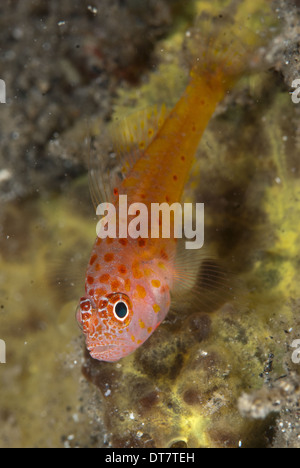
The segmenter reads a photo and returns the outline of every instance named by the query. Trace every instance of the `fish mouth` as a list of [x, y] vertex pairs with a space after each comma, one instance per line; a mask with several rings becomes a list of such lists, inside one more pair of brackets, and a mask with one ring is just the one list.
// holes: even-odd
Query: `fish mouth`
[[96, 360], [101, 361], [112, 362], [116, 362], [120, 360], [123, 356], [118, 345], [114, 344], [108, 344], [106, 345], [98, 345], [90, 349], [89, 350], [91, 357]]
[[94, 354], [99, 354], [104, 353], [118, 347], [114, 344], [109, 344], [107, 345], [98, 345], [91, 350], [91, 352], [96, 353]]

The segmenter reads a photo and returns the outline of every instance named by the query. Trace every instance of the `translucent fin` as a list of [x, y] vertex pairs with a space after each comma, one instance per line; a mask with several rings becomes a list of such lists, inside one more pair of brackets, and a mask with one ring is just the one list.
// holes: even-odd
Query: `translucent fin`
[[195, 28], [191, 29], [186, 42], [186, 48], [189, 53], [189, 59], [192, 76], [200, 76], [207, 75], [207, 79], [211, 79], [215, 75], [221, 74], [228, 83], [233, 82], [247, 70], [256, 69], [262, 65], [262, 47], [267, 44], [274, 32], [278, 20], [267, 1], [262, 5], [258, 4], [252, 0], [246, 0], [242, 1], [232, 0], [224, 11], [218, 16], [212, 16], [206, 12], [199, 16]]
[[112, 200], [114, 188], [116, 184], [115, 180], [118, 178], [115, 174], [113, 178], [113, 175], [118, 169], [114, 160], [114, 156], [112, 148], [107, 150], [107, 154], [104, 156], [103, 154], [105, 150], [105, 145], [96, 138], [90, 138], [89, 143], [89, 155], [88, 159], [89, 177], [89, 184], [90, 192], [95, 211], [100, 203], [108, 202]]
[[186, 250], [181, 242], [175, 263], [174, 285], [172, 289], [172, 302], [171, 309], [176, 310], [191, 308], [207, 312], [211, 312], [219, 308], [223, 304], [234, 297], [237, 282], [232, 274], [219, 261], [208, 254], [204, 248], [197, 251], [193, 250]]
[[[101, 203], [112, 201], [119, 192], [119, 188], [126, 175], [145, 151], [164, 123], [167, 113], [166, 107], [164, 105], [160, 107], [156, 106], [146, 110], [139, 111], [125, 118], [118, 120], [111, 124], [106, 132], [101, 133], [101, 141], [99, 136], [89, 138], [89, 183], [91, 196], [95, 209]], [[107, 155], [104, 154], [106, 148]]]
[[168, 112], [165, 105], [161, 106], [156, 106], [146, 109], [138, 111], [121, 120], [116, 120], [112, 125], [110, 129], [113, 145], [113, 147], [119, 159], [119, 162], [123, 179], [126, 175], [145, 151], [159, 131], [164, 123]]
[[56, 294], [63, 304], [78, 297], [83, 293], [82, 289], [84, 285], [86, 271], [90, 254], [90, 246], [83, 244], [77, 248], [78, 249], [76, 253], [73, 251], [63, 253], [59, 259], [54, 260], [50, 258], [47, 262], [48, 263], [47, 276], [47, 282], [55, 288]]

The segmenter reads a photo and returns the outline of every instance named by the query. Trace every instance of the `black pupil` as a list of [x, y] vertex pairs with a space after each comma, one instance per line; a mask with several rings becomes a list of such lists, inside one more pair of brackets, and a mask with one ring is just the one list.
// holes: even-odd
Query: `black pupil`
[[116, 305], [115, 310], [115, 312], [118, 318], [122, 319], [125, 318], [128, 312], [127, 305], [125, 304], [126, 303], [120, 302]]

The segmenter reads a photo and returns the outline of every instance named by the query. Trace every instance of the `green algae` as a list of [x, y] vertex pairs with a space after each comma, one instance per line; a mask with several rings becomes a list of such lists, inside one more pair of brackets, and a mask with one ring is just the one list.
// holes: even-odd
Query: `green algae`
[[5, 447], [57, 447], [67, 443], [70, 436], [70, 443], [90, 444], [90, 437], [86, 438], [85, 431], [81, 432], [81, 424], [87, 424], [86, 418], [82, 415], [79, 390], [80, 360], [75, 339], [78, 334], [78, 329], [74, 317], [75, 304], [67, 305], [68, 313], [63, 313], [61, 296], [57, 292], [57, 286], [51, 283], [51, 270], [56, 271], [57, 265], [62, 268], [57, 252], [62, 244], [66, 245], [70, 235], [79, 242], [83, 232], [78, 230], [79, 218], [75, 222], [70, 213], [76, 209], [59, 198], [46, 198], [42, 200], [28, 200], [18, 205], [8, 205], [2, 210], [3, 230], [1, 241], [0, 269], [1, 309], [1, 336], [6, 342], [7, 363], [0, 366], [1, 398], [1, 411], [0, 446]]

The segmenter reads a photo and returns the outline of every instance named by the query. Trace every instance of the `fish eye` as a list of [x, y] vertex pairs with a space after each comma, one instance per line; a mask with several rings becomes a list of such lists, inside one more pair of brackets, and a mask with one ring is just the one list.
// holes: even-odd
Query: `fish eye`
[[129, 312], [129, 309], [127, 305], [124, 301], [119, 301], [114, 305], [114, 309], [113, 310], [115, 316], [118, 320], [123, 322], [128, 316]]

